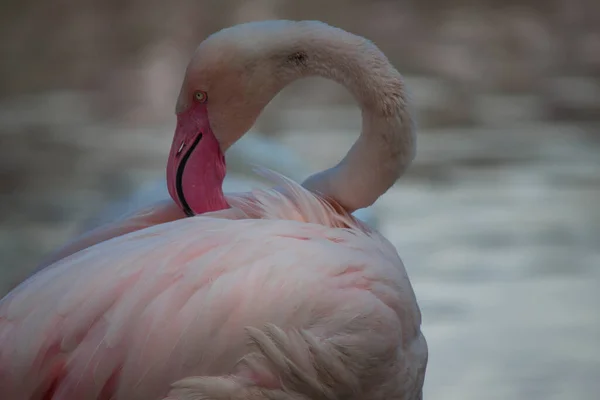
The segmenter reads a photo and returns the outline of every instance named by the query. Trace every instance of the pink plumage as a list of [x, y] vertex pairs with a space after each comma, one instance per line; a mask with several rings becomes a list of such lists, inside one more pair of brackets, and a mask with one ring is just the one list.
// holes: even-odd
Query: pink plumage
[[[75, 254], [38, 273], [17, 288], [0, 302], [0, 394], [11, 400], [44, 399], [52, 389], [52, 399], [107, 399], [148, 400], [165, 398], [172, 383], [187, 377], [227, 377], [238, 368], [231, 380], [246, 390], [279, 391], [285, 385], [311, 386], [305, 381], [325, 379], [325, 367], [310, 359], [315, 345], [330, 358], [329, 363], [355, 363], [342, 368], [359, 391], [388, 390], [361, 376], [364, 368], [382, 369], [380, 379], [409, 375], [418, 383], [424, 364], [413, 362], [427, 356], [420, 330], [420, 316], [409, 280], [393, 245], [349, 216], [335, 211], [328, 204], [292, 182], [279, 180], [287, 195], [274, 190], [256, 191], [254, 197], [229, 197], [231, 203], [239, 203], [238, 207], [163, 224], [111, 239]], [[282, 360], [307, 375], [299, 378], [269, 360], [280, 352], [290, 352]], [[331, 376], [331, 391], [336, 392], [335, 384], [343, 385], [344, 377]], [[256, 342], [267, 341], [265, 348], [248, 346], [250, 337]], [[247, 366], [239, 361], [246, 357], [253, 362]], [[206, 382], [200, 381], [198, 391], [205, 390]]]
[[[371, 204], [408, 168], [414, 154], [414, 134], [401, 77], [377, 48], [364, 39], [318, 22], [271, 21], [238, 25], [211, 36], [201, 44], [187, 71], [177, 105], [178, 122], [167, 166], [167, 182], [172, 199], [88, 233], [57, 252], [43, 267], [0, 301], [0, 398], [14, 400], [193, 400], [206, 399], [357, 400], [420, 400], [427, 361], [427, 346], [420, 329], [421, 316], [409, 279], [396, 250], [387, 240], [348, 213]], [[337, 166], [312, 176], [300, 186], [275, 172], [261, 171], [277, 188], [227, 196], [221, 190], [225, 171], [224, 151], [247, 131], [262, 108], [287, 82], [313, 74], [335, 79], [349, 88], [363, 108], [363, 132], [346, 157]]]

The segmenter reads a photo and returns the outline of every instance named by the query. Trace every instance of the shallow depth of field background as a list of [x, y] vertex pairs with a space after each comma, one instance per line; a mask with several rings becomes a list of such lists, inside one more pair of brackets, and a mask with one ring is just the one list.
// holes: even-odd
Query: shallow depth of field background
[[[106, 209], [164, 178], [164, 169], [174, 126], [174, 103], [188, 58], [197, 44], [211, 32], [244, 21], [279, 18], [319, 19], [372, 39], [405, 76], [415, 102], [419, 124], [418, 155], [411, 169], [375, 206], [379, 229], [395, 244], [407, 267], [421, 306], [430, 353], [425, 400], [514, 400], [595, 399], [600, 391], [600, 92], [600, 2], [593, 0], [451, 0], [375, 1], [327, 0], [213, 1], [101, 0], [8, 0], [0, 8], [0, 296], [26, 276], [44, 256], [92, 225]], [[276, 98], [257, 122], [252, 134], [281, 143], [299, 154], [309, 173], [334, 164], [345, 153], [360, 129], [360, 113], [343, 87], [317, 78], [294, 83]], [[238, 165], [236, 174], [252, 174]]]

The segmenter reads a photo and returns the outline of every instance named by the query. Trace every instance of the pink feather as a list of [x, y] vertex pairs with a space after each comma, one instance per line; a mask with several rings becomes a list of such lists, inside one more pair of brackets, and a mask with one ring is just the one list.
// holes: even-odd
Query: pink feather
[[[283, 189], [255, 191], [252, 195], [229, 196], [231, 209], [157, 225], [102, 242], [53, 264], [20, 285], [0, 301], [0, 392], [5, 400], [93, 400], [97, 399], [158, 400], [169, 396], [181, 399], [218, 398], [272, 398], [268, 393], [297, 393], [300, 398], [337, 398], [347, 391], [408, 396], [418, 385], [428, 350], [420, 330], [420, 314], [407, 274], [393, 246], [377, 233], [295, 183], [272, 172], [265, 173]], [[414, 383], [395, 384], [400, 373], [412, 377]]]

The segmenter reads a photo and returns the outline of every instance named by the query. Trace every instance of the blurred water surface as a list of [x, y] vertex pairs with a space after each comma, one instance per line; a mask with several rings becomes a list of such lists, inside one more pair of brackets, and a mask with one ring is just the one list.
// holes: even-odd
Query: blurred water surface
[[[195, 45], [210, 32], [241, 21], [271, 18], [320, 19], [372, 38], [404, 74], [414, 99], [419, 123], [418, 154], [410, 172], [374, 205], [379, 229], [395, 244], [407, 267], [422, 309], [430, 354], [425, 399], [594, 399], [600, 391], [600, 237], [600, 3], [586, 0], [545, 2], [451, 1], [330, 1], [326, 7], [315, 1], [189, 1], [173, 2], [143, 1], [102, 2], [89, 0], [48, 3], [30, 0], [0, 5], [0, 49], [3, 61], [0, 66], [0, 293], [4, 293], [31, 271], [43, 256], [94, 223], [104, 213], [161, 181], [174, 125], [173, 108], [185, 64]], [[285, 89], [260, 117], [251, 134], [287, 146], [306, 161], [306, 174], [331, 165], [342, 157], [360, 130], [360, 113], [343, 87], [311, 78]], [[228, 159], [232, 171], [243, 178], [251, 175], [240, 155]]]

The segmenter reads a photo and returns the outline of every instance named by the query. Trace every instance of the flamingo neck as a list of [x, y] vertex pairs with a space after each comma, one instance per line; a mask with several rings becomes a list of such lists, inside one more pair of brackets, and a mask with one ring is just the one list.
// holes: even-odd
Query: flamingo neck
[[227, 28], [207, 38], [190, 63], [178, 103], [179, 108], [185, 108], [197, 86], [210, 79], [214, 81], [215, 94], [210, 101], [210, 123], [224, 151], [250, 129], [263, 109], [285, 86], [298, 79], [311, 76], [319, 76], [333, 80], [345, 86], [354, 96], [362, 110], [362, 132], [345, 157], [335, 166], [310, 177], [302, 184], [308, 189], [333, 200], [350, 212], [370, 206], [404, 173], [414, 157], [416, 140], [402, 77], [377, 47], [368, 40], [317, 21], [258, 21]]
[[408, 108], [408, 102], [402, 77], [385, 56], [373, 43], [363, 38], [324, 24], [309, 21], [298, 23], [297, 31], [290, 34], [288, 43], [282, 41], [276, 46], [285, 51], [287, 63], [284, 76], [284, 86], [296, 79], [311, 76], [319, 76], [333, 80], [345, 86], [357, 101], [362, 111], [362, 132], [347, 154], [337, 165], [309, 177], [303, 184], [307, 189], [335, 200], [349, 212], [372, 205], [382, 194], [386, 192], [405, 171], [413, 160], [416, 142], [413, 123]]

